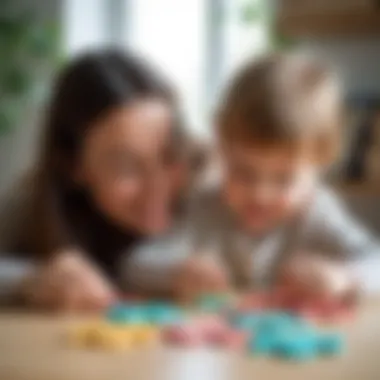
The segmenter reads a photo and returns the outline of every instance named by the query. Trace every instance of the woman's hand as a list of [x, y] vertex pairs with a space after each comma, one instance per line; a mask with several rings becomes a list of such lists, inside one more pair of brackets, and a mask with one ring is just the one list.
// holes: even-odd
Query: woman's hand
[[177, 270], [175, 282], [175, 289], [177, 297], [182, 301], [192, 301], [199, 296], [206, 293], [215, 293], [225, 291], [227, 290], [229, 283], [226, 271], [219, 265], [215, 262], [207, 258], [197, 257], [186, 260]]
[[115, 300], [115, 293], [112, 286], [94, 265], [86, 259], [77, 251], [66, 251], [56, 254], [53, 259], [48, 263], [44, 265], [30, 278], [25, 281], [22, 291], [22, 296], [28, 304], [46, 309], [65, 311], [84, 311], [100, 309], [107, 306]]
[[279, 280], [278, 284], [281, 289], [301, 299], [308, 301], [325, 302], [323, 301], [353, 302], [356, 297], [357, 291], [357, 285], [353, 278], [343, 263], [323, 258], [322, 256], [309, 254], [297, 254], [286, 263], [280, 272]]

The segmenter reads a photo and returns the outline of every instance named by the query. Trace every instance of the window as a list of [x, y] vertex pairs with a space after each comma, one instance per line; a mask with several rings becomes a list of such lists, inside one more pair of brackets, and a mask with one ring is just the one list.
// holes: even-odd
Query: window
[[263, 0], [193, 0], [189, 1], [167, 0], [129, 0], [129, 41], [131, 46], [156, 62], [165, 73], [170, 77], [178, 88], [184, 107], [185, 113], [194, 132], [203, 135], [208, 133], [208, 120], [216, 100], [223, 84], [240, 63], [249, 56], [262, 51], [267, 44], [263, 21], [258, 18], [257, 22], [247, 22], [244, 18], [244, 13], [257, 9]]
[[208, 134], [209, 119], [221, 89], [233, 70], [248, 56], [261, 52], [267, 46], [265, 20], [258, 12], [266, 0], [104, 0], [84, 0], [80, 2], [73, 0], [66, 0], [67, 47], [70, 52], [76, 52], [85, 47], [110, 43], [116, 44], [122, 47], [128, 45], [154, 62], [173, 82], [178, 89], [190, 127], [196, 133], [204, 136]]

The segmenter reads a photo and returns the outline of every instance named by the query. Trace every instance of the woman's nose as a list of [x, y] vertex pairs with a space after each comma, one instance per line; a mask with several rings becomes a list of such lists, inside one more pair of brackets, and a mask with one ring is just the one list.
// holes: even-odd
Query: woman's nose
[[149, 219], [149, 224], [155, 229], [160, 229], [168, 223], [169, 213], [169, 205], [170, 201], [169, 186], [168, 179], [163, 175], [157, 175], [152, 177], [146, 182], [145, 187], [144, 193], [140, 195], [142, 195], [145, 218]]

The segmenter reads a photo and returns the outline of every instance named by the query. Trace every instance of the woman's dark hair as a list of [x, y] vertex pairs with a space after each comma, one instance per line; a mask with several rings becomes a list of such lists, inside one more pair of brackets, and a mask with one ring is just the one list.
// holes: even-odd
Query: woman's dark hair
[[39, 164], [36, 185], [35, 213], [36, 220], [30, 232], [32, 236], [34, 251], [43, 254], [50, 253], [68, 244], [75, 244], [76, 226], [73, 226], [72, 214], [76, 209], [76, 216], [81, 224], [89, 222], [81, 217], [83, 199], [78, 203], [76, 191], [70, 175], [76, 164], [84, 137], [95, 121], [113, 108], [130, 103], [142, 98], [159, 98], [169, 103], [177, 117], [172, 129], [175, 142], [172, 146], [179, 147], [184, 152], [184, 144], [188, 141], [180, 121], [176, 98], [168, 84], [142, 60], [132, 55], [113, 50], [104, 50], [88, 53], [74, 60], [60, 75], [53, 91], [51, 103], [49, 107], [42, 153]]

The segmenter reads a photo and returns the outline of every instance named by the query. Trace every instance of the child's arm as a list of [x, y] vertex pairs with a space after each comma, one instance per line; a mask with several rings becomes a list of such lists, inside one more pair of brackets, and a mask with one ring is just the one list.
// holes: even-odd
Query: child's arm
[[176, 275], [182, 263], [190, 257], [192, 253], [191, 246], [187, 238], [182, 232], [178, 232], [159, 238], [153, 239], [144, 244], [139, 245], [128, 254], [121, 265], [120, 281], [123, 288], [146, 292], [153, 292], [163, 293], [170, 292], [173, 288]]
[[[206, 194], [196, 200], [192, 205], [191, 212], [186, 216], [186, 221], [169, 234], [163, 237], [149, 241], [133, 250], [131, 254], [127, 255], [121, 267], [121, 282], [124, 288], [145, 292], [171, 293], [189, 280], [191, 288], [196, 292], [196, 288], [212, 288], [224, 280], [224, 269], [219, 261], [220, 256], [218, 247], [219, 243], [218, 233], [220, 228], [215, 221], [220, 221], [216, 212], [217, 206], [215, 201], [209, 199], [210, 195]], [[198, 280], [189, 278], [198, 276]]]
[[195, 250], [183, 233], [177, 235], [173, 234], [140, 246], [132, 252], [132, 256], [128, 257], [122, 266], [121, 277], [122, 288], [131, 291], [136, 291], [145, 294], [155, 294], [171, 296], [186, 301], [196, 298], [198, 294], [221, 291], [227, 287], [227, 275], [224, 269], [209, 251], [203, 251]]
[[352, 218], [339, 201], [333, 194], [327, 192], [323, 192], [310, 210], [307, 221], [302, 228], [301, 239], [301, 250], [324, 254], [333, 259], [345, 264], [351, 273], [355, 276], [366, 291], [376, 290], [380, 291], [380, 280], [377, 274], [380, 270], [380, 246], [378, 241], [359, 223]]

